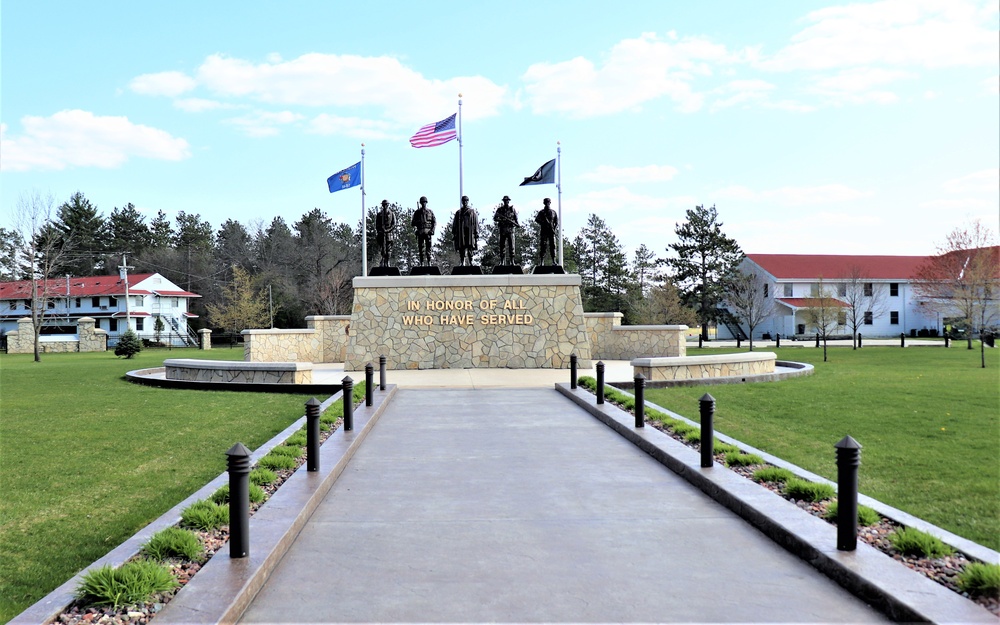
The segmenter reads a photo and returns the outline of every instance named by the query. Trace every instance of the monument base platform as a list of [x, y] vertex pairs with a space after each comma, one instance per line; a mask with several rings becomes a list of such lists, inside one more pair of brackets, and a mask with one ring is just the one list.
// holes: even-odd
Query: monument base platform
[[491, 273], [493, 275], [520, 275], [524, 273], [523, 267], [519, 265], [499, 265], [494, 267]]
[[532, 273], [540, 275], [565, 274], [564, 268], [560, 265], [543, 265], [534, 267]]
[[398, 267], [386, 267], [378, 266], [370, 268], [369, 272], [369, 276], [375, 277], [396, 276], [400, 276], [401, 273]]
[[408, 276], [354, 279], [355, 296], [345, 360], [345, 370], [362, 370], [366, 364], [385, 356], [390, 369], [490, 368], [570, 368], [570, 354], [576, 353], [581, 368], [591, 368], [591, 346], [582, 307], [579, 275], [511, 275]]
[[460, 265], [452, 268], [451, 275], [458, 276], [479, 275], [483, 275], [482, 268], [479, 266], [470, 266]]
[[409, 275], [414, 276], [441, 275], [440, 267], [435, 266], [417, 266], [410, 269]]

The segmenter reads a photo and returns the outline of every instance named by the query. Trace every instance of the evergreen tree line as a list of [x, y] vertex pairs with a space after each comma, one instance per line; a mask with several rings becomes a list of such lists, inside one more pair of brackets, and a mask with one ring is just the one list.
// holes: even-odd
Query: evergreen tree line
[[[353, 299], [352, 278], [361, 275], [361, 223], [338, 223], [316, 207], [290, 225], [280, 215], [269, 222], [226, 219], [217, 229], [197, 213], [178, 212], [172, 223], [162, 210], [150, 222], [130, 203], [113, 209], [106, 217], [79, 191], [57, 208], [55, 216], [33, 235], [59, 251], [59, 264], [48, 277], [116, 274], [124, 261], [132, 274], [158, 272], [181, 287], [203, 296], [190, 304], [204, 326], [225, 331], [242, 330], [219, 311], [236, 305], [245, 310], [255, 300], [257, 309], [267, 311], [257, 327], [303, 327], [307, 314], [350, 315]], [[664, 248], [665, 256], [642, 244], [630, 258], [610, 226], [595, 213], [573, 238], [563, 237], [565, 271], [581, 274], [584, 312], [622, 312], [624, 324], [686, 324], [692, 326], [719, 321], [726, 287], [743, 255], [735, 241], [723, 235], [715, 207], [691, 209], [675, 230], [678, 240]], [[417, 238], [411, 223], [415, 208], [389, 203], [398, 223], [391, 263], [405, 275], [418, 264]], [[515, 260], [528, 274], [538, 263], [539, 229], [532, 211], [521, 210], [515, 237]], [[28, 265], [16, 253], [26, 247], [21, 233], [0, 228], [0, 279], [28, 279]], [[453, 245], [452, 212], [436, 212], [437, 223], [433, 251], [434, 264], [446, 275], [461, 261]], [[492, 219], [497, 206], [478, 210], [481, 240], [473, 261], [488, 270], [499, 263], [499, 236]], [[368, 267], [379, 263], [374, 226], [377, 205], [367, 209]]]

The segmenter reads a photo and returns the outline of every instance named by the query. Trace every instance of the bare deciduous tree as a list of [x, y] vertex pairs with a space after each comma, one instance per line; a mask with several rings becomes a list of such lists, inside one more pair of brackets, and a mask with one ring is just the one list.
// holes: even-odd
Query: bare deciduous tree
[[67, 238], [61, 240], [53, 224], [54, 212], [54, 201], [51, 195], [42, 195], [38, 190], [19, 196], [14, 213], [14, 225], [20, 236], [20, 256], [28, 277], [30, 297], [30, 314], [34, 335], [34, 362], [40, 362], [40, 334], [50, 302], [57, 291], [57, 285], [53, 278], [59, 268]]
[[738, 272], [728, 281], [725, 300], [730, 310], [739, 321], [747, 326], [749, 338], [749, 351], [753, 351], [753, 338], [754, 330], [774, 314], [774, 299], [768, 295], [769, 283], [764, 275], [753, 272], [748, 273]]
[[830, 288], [824, 284], [821, 276], [817, 285], [817, 295], [810, 298], [810, 306], [805, 309], [803, 314], [806, 321], [819, 335], [823, 343], [824, 362], [827, 362], [827, 342], [829, 337], [837, 327], [845, 325], [846, 321], [844, 304], [833, 295]]
[[[936, 255], [931, 257], [918, 268], [914, 286], [915, 290], [933, 310], [963, 319], [968, 326], [967, 342], [968, 349], [972, 349], [972, 334], [977, 331], [982, 339], [984, 333], [1000, 320], [1000, 250], [996, 243], [996, 237], [988, 227], [977, 220], [967, 226], [955, 228], [947, 237], [944, 244], [938, 246]], [[981, 366], [985, 368], [985, 357], [983, 353]]]
[[885, 314], [888, 308], [887, 300], [888, 294], [886, 285], [874, 283], [868, 273], [861, 266], [853, 265], [848, 268], [847, 274], [843, 278], [844, 291], [841, 299], [850, 306], [846, 311], [847, 325], [851, 328], [853, 349], [857, 349], [858, 343], [858, 331], [866, 322], [866, 317], [871, 322]]

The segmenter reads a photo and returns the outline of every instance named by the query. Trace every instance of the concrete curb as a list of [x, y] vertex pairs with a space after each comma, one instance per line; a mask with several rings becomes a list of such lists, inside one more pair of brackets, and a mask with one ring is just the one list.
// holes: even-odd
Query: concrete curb
[[354, 414], [354, 430], [349, 433], [340, 428], [325, 441], [320, 450], [320, 471], [309, 473], [303, 464], [250, 519], [251, 552], [247, 558], [231, 559], [221, 552], [211, 559], [155, 618], [157, 625], [200, 623], [236, 623], [270, 575], [360, 446], [398, 389], [395, 385], [387, 385], [386, 391], [375, 391], [372, 406], [357, 405]]
[[[75, 600], [74, 593], [82, 578], [89, 571], [104, 565], [117, 567], [139, 553], [143, 544], [157, 532], [178, 523], [184, 509], [197, 501], [208, 498], [221, 486], [228, 484], [228, 473], [222, 473], [105, 555], [91, 564], [47, 595], [9, 621], [7, 625], [42, 625], [53, 622]], [[265, 532], [255, 535], [255, 522], [270, 504], [279, 497], [289, 484], [311, 478], [310, 483], [316, 482], [318, 476], [323, 476], [322, 485], [328, 490], [337, 477], [328, 478], [336, 470], [338, 475], [349, 458], [340, 461], [330, 442], [336, 439], [344, 439], [343, 431], [339, 430], [330, 436], [321, 448], [321, 472], [308, 474], [304, 464], [251, 519], [250, 527], [252, 556], [246, 559], [232, 560], [220, 551], [156, 617], [156, 622], [160, 623], [168, 608], [180, 599], [192, 587], [198, 588], [204, 582], [196, 581], [213, 564], [245, 563], [253, 558], [253, 551], [262, 551]], [[368, 408], [362, 404], [355, 408], [355, 432], [345, 447], [338, 445], [340, 453], [353, 454], [396, 390], [395, 386], [387, 386], [386, 392], [374, 391], [374, 407]], [[307, 419], [304, 415], [251, 454], [251, 463], [255, 463], [274, 448], [300, 429]], [[321, 412], [340, 399], [343, 394], [339, 392], [321, 403]], [[225, 596], [214, 598], [216, 603], [235, 603], [241, 598]], [[199, 618], [189, 618], [178, 622], [212, 622]], [[309, 515], [305, 515], [298, 523], [296, 534]], [[323, 495], [317, 495], [312, 510], [321, 500]], [[245, 598], [244, 608], [252, 597]], [[300, 474], [305, 474], [307, 478], [300, 478]], [[280, 560], [280, 554], [273, 561]], [[290, 523], [298, 520], [291, 518]]]
[[611, 404], [596, 405], [594, 396], [584, 388], [571, 389], [569, 384], [557, 383], [556, 389], [665, 466], [747, 521], [781, 546], [804, 560], [852, 593], [897, 621], [941, 623], [997, 623], [998, 619], [982, 607], [919, 574], [866, 544], [860, 542], [855, 552], [844, 552], [836, 550], [836, 527], [803, 511], [780, 496], [722, 467], [701, 468], [699, 453], [652, 427], [634, 428], [634, 416]]

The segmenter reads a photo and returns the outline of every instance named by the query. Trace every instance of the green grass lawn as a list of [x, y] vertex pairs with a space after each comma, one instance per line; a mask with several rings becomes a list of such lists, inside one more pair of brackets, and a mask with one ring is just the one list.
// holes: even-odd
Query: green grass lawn
[[[829, 349], [829, 362], [823, 363], [821, 348], [784, 348], [776, 350], [779, 359], [813, 363], [814, 375], [775, 383], [708, 386], [646, 390], [647, 400], [697, 421], [700, 397], [709, 392], [717, 401], [715, 429], [834, 481], [836, 474], [834, 443], [849, 434], [863, 446], [859, 479], [861, 492], [978, 543], [1000, 550], [1000, 350], [987, 350], [987, 369], [981, 369], [979, 346], [971, 352], [961, 342], [950, 349], [931, 347], [896, 348], [871, 346], [858, 351], [839, 347]], [[687, 355], [723, 353], [712, 349], [691, 349]]]
[[127, 370], [160, 366], [165, 358], [184, 357], [242, 360], [242, 348], [207, 351], [147, 349], [131, 360], [118, 359], [112, 353], [44, 354], [40, 363], [33, 362], [31, 355], [0, 355], [0, 610], [0, 624], [7, 621], [225, 470], [225, 451], [238, 440], [254, 450], [302, 415], [306, 396], [294, 395], [161, 389], [133, 384], [122, 379]]

